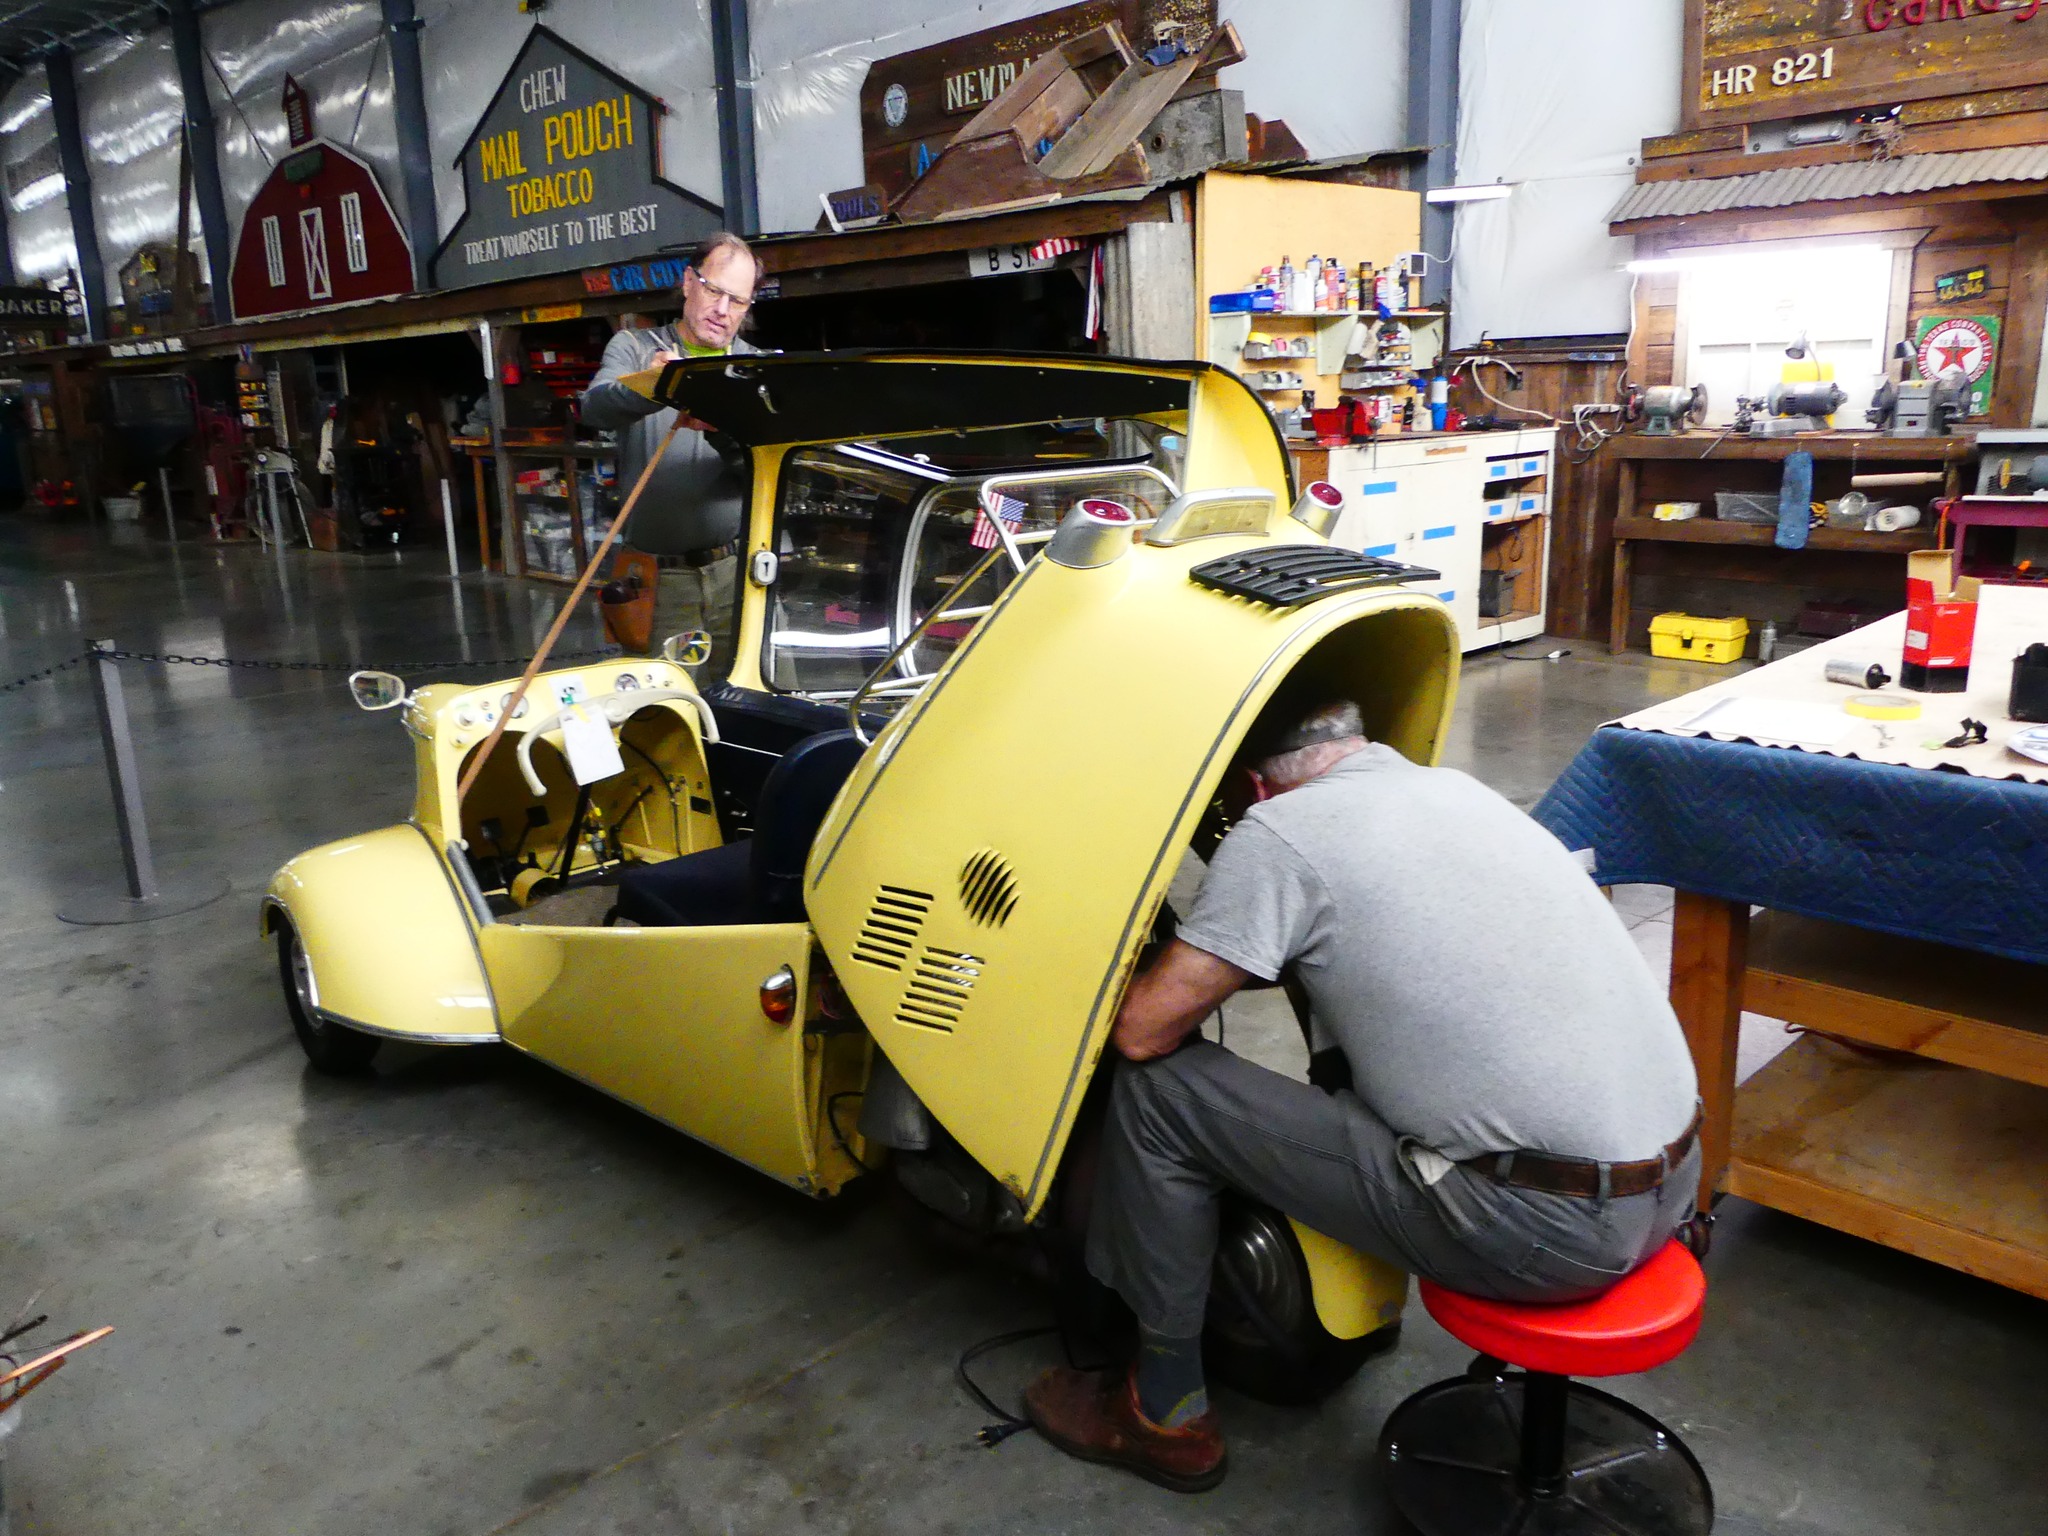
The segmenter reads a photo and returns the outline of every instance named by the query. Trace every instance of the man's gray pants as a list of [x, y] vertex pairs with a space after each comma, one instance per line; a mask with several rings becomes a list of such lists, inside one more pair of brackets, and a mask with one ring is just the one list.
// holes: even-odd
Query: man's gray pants
[[1147, 1064], [1118, 1061], [1088, 1238], [1087, 1263], [1094, 1276], [1120, 1293], [1147, 1329], [1184, 1339], [1201, 1333], [1218, 1231], [1218, 1195], [1229, 1188], [1268, 1204], [1323, 1234], [1463, 1293], [1509, 1301], [1571, 1300], [1605, 1289], [1653, 1254], [1692, 1212], [1702, 1156], [1696, 1143], [1656, 1190], [1602, 1201], [1508, 1187], [1475, 1170], [1455, 1165], [1435, 1184], [1424, 1184], [1408, 1154], [1417, 1143], [1396, 1133], [1351, 1091], [1331, 1094], [1249, 1062], [1210, 1042], [1199, 1040]]

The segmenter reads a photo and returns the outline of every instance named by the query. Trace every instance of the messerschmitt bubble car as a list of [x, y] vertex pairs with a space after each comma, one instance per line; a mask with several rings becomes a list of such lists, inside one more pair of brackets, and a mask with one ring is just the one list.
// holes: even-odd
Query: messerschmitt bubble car
[[[723, 431], [752, 461], [738, 596], [727, 633], [672, 640], [663, 652], [541, 672], [462, 798], [457, 785], [507, 710], [513, 684], [406, 686], [387, 674], [357, 676], [358, 703], [395, 709], [415, 745], [418, 790], [408, 819], [306, 852], [279, 871], [262, 904], [294, 1029], [316, 1068], [361, 1071], [383, 1041], [511, 1045], [815, 1198], [885, 1169], [922, 1203], [981, 1233], [1057, 1238], [1082, 1219], [1110, 1025], [1180, 863], [1223, 831], [1224, 782], [1236, 745], [1268, 698], [1289, 679], [1357, 700], [1372, 735], [1420, 762], [1437, 756], [1454, 698], [1457, 647], [1449, 610], [1415, 580], [1435, 574], [1362, 555], [1340, 493], [1320, 483], [1298, 497], [1274, 420], [1241, 380], [1209, 365], [1026, 355], [845, 353], [690, 359], [640, 377], [637, 388]], [[1272, 1211], [1240, 1203], [1228, 1212], [1211, 1307], [1210, 1362], [1219, 1376], [1270, 1398], [1309, 1398], [1345, 1378], [1399, 1320], [1406, 1277]]]

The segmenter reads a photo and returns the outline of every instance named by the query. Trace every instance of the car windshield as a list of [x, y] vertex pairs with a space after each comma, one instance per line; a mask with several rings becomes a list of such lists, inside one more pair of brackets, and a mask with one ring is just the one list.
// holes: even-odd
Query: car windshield
[[1000, 540], [983, 502], [1013, 538], [1048, 533], [1076, 500], [1102, 495], [1128, 502], [1142, 519], [1157, 516], [1175, 495], [1184, 438], [1178, 428], [1145, 421], [1094, 421], [839, 444], [799, 450], [786, 459], [780, 476], [776, 531], [777, 573], [771, 590], [763, 671], [772, 688], [824, 698], [844, 697], [856, 690], [936, 604], [950, 602], [966, 611], [934, 623], [898, 668], [905, 675], [929, 673], [943, 661], [1015, 572], [1009, 561], [998, 562], [970, 594], [958, 584]]

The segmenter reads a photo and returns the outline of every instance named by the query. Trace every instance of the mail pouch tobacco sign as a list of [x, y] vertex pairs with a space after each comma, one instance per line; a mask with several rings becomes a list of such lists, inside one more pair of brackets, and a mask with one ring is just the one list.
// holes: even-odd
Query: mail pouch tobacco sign
[[467, 209], [435, 257], [435, 281], [444, 286], [459, 286], [626, 262], [701, 238], [719, 226], [719, 208], [660, 177], [659, 120], [653, 98], [546, 29], [534, 28], [459, 156], [467, 200]]

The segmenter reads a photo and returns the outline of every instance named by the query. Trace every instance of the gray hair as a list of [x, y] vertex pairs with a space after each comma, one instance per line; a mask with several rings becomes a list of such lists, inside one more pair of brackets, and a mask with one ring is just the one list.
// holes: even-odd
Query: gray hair
[[1365, 738], [1362, 714], [1357, 704], [1349, 699], [1340, 699], [1319, 706], [1264, 744], [1258, 767], [1267, 778], [1291, 778], [1296, 767], [1303, 766], [1302, 759], [1313, 749], [1329, 743]]

